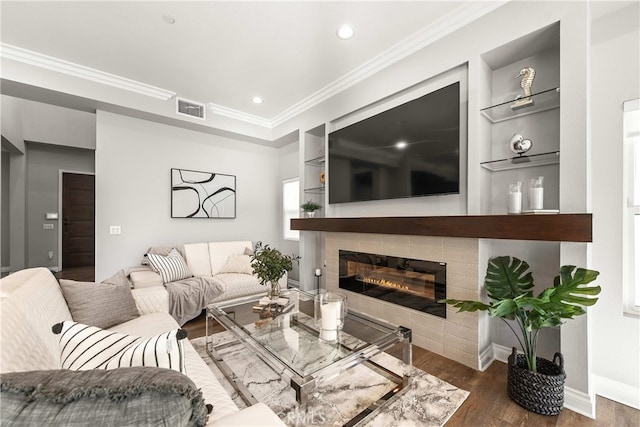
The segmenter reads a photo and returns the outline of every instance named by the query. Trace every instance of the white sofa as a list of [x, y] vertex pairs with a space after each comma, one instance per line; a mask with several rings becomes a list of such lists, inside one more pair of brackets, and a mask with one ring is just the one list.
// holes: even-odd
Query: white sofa
[[[52, 325], [72, 318], [63, 294], [57, 281], [50, 271], [44, 268], [33, 268], [19, 271], [0, 280], [0, 373], [61, 369], [58, 338], [52, 331]], [[205, 402], [213, 405], [213, 411], [209, 417], [207, 426], [285, 426], [278, 416], [264, 404], [258, 404], [240, 411], [205, 363], [199, 356], [188, 340], [183, 340], [186, 370], [188, 376], [202, 392]], [[155, 288], [132, 290], [140, 316], [124, 323], [114, 326], [110, 330], [143, 337], [149, 337], [167, 331], [180, 327], [166, 311], [154, 311], [158, 304], [155, 300], [158, 294]]]
[[[184, 258], [193, 276], [212, 278], [223, 287], [223, 292], [207, 303], [226, 301], [253, 295], [266, 296], [266, 288], [260, 284], [259, 279], [251, 273], [251, 268], [247, 265], [242, 272], [236, 271], [228, 272], [230, 257], [236, 257], [253, 253], [253, 243], [249, 241], [225, 241], [219, 242], [188, 243], [177, 248]], [[155, 300], [161, 304], [165, 304], [168, 297], [163, 287], [163, 282], [161, 276], [149, 267], [135, 267], [129, 269], [129, 277], [135, 289], [152, 288], [159, 290]], [[282, 289], [286, 289], [288, 277], [286, 273], [279, 282]]]

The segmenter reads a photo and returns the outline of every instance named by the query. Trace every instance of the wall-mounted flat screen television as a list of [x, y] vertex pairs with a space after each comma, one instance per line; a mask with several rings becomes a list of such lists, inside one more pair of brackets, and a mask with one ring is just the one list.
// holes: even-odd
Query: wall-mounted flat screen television
[[460, 192], [460, 82], [450, 85], [330, 133], [328, 145], [329, 203], [339, 203], [452, 194]]

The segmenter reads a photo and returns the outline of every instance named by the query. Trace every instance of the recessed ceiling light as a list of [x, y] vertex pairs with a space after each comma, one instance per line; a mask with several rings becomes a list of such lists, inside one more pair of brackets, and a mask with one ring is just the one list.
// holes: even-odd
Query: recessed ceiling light
[[338, 38], [342, 39], [343, 40], [347, 40], [353, 37], [355, 33], [355, 29], [352, 26], [348, 25], [343, 25], [338, 28], [338, 29], [336, 33]]
[[252, 102], [256, 104], [261, 104], [263, 103], [263, 99], [262, 98], [258, 96], [254, 96], [252, 99]]
[[169, 15], [163, 15], [162, 18], [166, 23], [170, 24], [174, 24], [176, 22], [175, 18]]
[[406, 148], [408, 144], [406, 141], [399, 141], [395, 143], [395, 147], [400, 150], [402, 150]]

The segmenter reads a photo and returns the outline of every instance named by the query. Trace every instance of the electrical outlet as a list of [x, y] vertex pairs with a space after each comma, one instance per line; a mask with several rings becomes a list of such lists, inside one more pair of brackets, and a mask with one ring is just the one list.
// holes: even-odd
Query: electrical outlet
[[50, 251], [49, 250], [48, 255], [49, 260], [52, 260], [54, 255], [54, 251]]
[[44, 223], [43, 225], [43, 229], [48, 230], [54, 229], [54, 225], [50, 223]]

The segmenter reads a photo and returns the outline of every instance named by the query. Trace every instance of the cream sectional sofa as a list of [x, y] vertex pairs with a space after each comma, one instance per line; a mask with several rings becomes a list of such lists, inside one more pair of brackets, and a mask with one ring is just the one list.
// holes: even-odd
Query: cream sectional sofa
[[[44, 268], [31, 268], [14, 273], [0, 280], [0, 373], [61, 369], [59, 351], [58, 336], [52, 333], [52, 325], [64, 321], [71, 321], [72, 317], [63, 294], [57, 281], [50, 271]], [[278, 416], [264, 404], [258, 404], [243, 410], [239, 410], [207, 365], [199, 356], [188, 340], [184, 339], [184, 356], [187, 375], [202, 392], [205, 402], [213, 405], [213, 411], [209, 416], [207, 426], [285, 426]], [[166, 311], [157, 310], [157, 289], [153, 288], [131, 290], [140, 316], [108, 329], [142, 337], [149, 337], [180, 327]]]
[[[266, 288], [260, 284], [259, 280], [252, 272], [248, 259], [254, 248], [252, 241], [224, 241], [220, 242], [187, 243], [177, 248], [185, 260], [190, 271], [193, 276], [210, 278], [222, 287], [223, 292], [206, 303], [226, 301], [254, 295], [259, 296], [266, 296]], [[135, 289], [154, 288], [158, 291], [150, 301], [162, 305], [163, 311], [168, 303], [167, 291], [163, 288], [162, 276], [148, 267], [129, 268], [129, 277]], [[288, 277], [286, 273], [279, 282], [282, 289], [286, 289]], [[194, 318], [200, 313], [194, 313]]]

